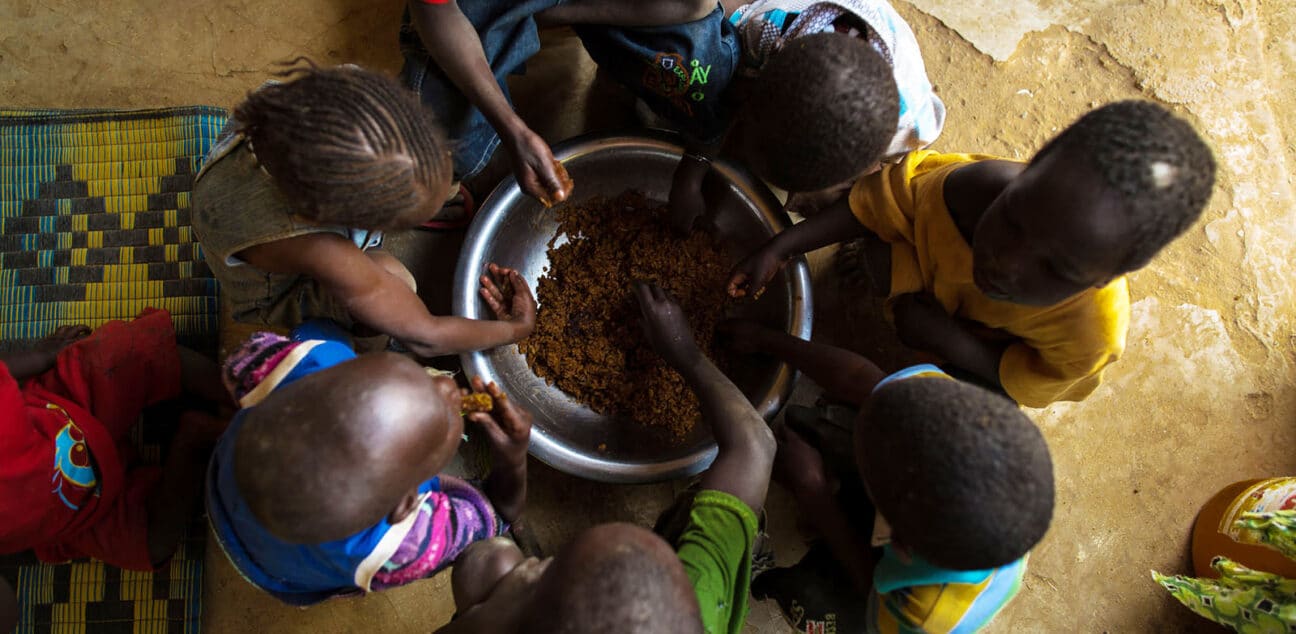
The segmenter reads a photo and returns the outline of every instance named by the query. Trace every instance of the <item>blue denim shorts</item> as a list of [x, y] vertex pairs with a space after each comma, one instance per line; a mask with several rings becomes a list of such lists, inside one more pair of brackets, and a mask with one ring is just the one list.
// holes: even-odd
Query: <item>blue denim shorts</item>
[[[575, 29], [589, 54], [602, 69], [641, 98], [660, 115], [674, 122], [686, 133], [705, 141], [714, 141], [723, 133], [725, 120], [721, 98], [740, 60], [735, 29], [725, 18], [719, 5], [710, 15], [691, 23], [638, 29], [583, 24]], [[455, 179], [469, 178], [486, 166], [501, 140], [479, 110], [472, 106], [427, 53], [407, 11], [401, 23], [400, 44], [405, 61], [401, 75], [402, 83], [419, 92], [424, 103], [433, 109], [454, 144]], [[487, 60], [505, 97], [511, 99], [506, 80], [509, 74], [522, 74], [526, 62], [541, 48], [534, 15], [559, 4], [563, 0], [476, 0], [458, 5], [477, 31]]]

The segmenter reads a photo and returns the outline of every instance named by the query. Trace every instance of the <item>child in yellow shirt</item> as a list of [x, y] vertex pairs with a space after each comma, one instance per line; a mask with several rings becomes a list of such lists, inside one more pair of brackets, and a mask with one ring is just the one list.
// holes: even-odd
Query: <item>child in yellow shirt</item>
[[728, 293], [736, 297], [759, 291], [791, 257], [832, 243], [864, 238], [864, 264], [876, 290], [888, 297], [886, 309], [905, 345], [943, 357], [949, 365], [1026, 405], [1039, 408], [1059, 400], [1081, 401], [1099, 385], [1103, 369], [1122, 354], [1129, 317], [1129, 298], [1125, 274], [1140, 268], [1201, 215], [1214, 184], [1215, 163], [1210, 149], [1190, 125], [1154, 103], [1127, 101], [1106, 105], [1080, 118], [1025, 163], [982, 155], [915, 152], [856, 183], [849, 195], [822, 213], [774, 237], [735, 267]]

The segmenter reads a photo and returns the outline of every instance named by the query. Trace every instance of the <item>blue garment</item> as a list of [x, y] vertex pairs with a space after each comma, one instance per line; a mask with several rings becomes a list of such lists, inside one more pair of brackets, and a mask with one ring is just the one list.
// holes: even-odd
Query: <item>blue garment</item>
[[[216, 446], [207, 475], [207, 509], [217, 541], [236, 569], [249, 582], [288, 604], [305, 606], [357, 589], [356, 571], [392, 527], [385, 517], [374, 525], [344, 539], [318, 544], [290, 544], [275, 537], [256, 520], [238, 489], [233, 468], [235, 440], [246, 419], [246, 410], [242, 410], [234, 418]], [[419, 485], [420, 494], [439, 490], [439, 479], [435, 477]]]
[[[681, 125], [685, 131], [707, 141], [717, 140], [722, 131], [720, 98], [739, 62], [739, 52], [732, 25], [725, 20], [719, 5], [708, 17], [686, 24], [644, 28], [625, 28], [585, 24], [574, 28], [587, 50], [600, 67], [647, 101], [649, 106]], [[424, 103], [432, 109], [454, 143], [453, 156], [455, 179], [468, 178], [484, 168], [502, 140], [479, 110], [473, 107], [428, 54], [406, 10], [402, 23], [399, 42], [405, 62], [401, 72], [401, 82], [420, 93]], [[534, 15], [560, 4], [561, 0], [477, 0], [457, 4], [479, 35], [485, 56], [505, 97], [511, 100], [506, 78], [512, 74], [523, 74], [525, 63], [540, 49], [540, 42]]]
[[[384, 518], [376, 524], [344, 539], [314, 545], [290, 544], [275, 537], [256, 520], [238, 489], [233, 469], [236, 440], [249, 410], [245, 408], [236, 415], [218, 441], [209, 466], [206, 482], [208, 515], [218, 542], [238, 572], [249, 582], [288, 604], [303, 606], [313, 604], [339, 594], [358, 589], [357, 570], [393, 526]], [[356, 358], [348, 334], [333, 322], [326, 320], [311, 320], [293, 330], [292, 339], [309, 343], [312, 347], [272, 389], [278, 389], [303, 377]], [[420, 494], [439, 490], [439, 479], [434, 477], [418, 486]]]

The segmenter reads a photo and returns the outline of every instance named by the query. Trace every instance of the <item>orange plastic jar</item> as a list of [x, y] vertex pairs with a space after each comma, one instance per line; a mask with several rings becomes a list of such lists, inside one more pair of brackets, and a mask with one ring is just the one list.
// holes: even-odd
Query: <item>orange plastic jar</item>
[[1209, 566], [1212, 558], [1222, 555], [1247, 567], [1296, 579], [1296, 561], [1288, 559], [1274, 549], [1259, 544], [1247, 531], [1234, 528], [1232, 524], [1246, 512], [1264, 512], [1296, 508], [1296, 477], [1247, 480], [1231, 484], [1212, 497], [1201, 509], [1195, 522], [1192, 539], [1192, 558], [1196, 576], [1215, 578], [1219, 575]]

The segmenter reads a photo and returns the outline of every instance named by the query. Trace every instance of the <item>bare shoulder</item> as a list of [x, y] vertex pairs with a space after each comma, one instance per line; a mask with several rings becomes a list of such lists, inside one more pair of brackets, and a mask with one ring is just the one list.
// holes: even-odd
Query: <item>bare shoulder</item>
[[350, 240], [336, 233], [328, 232], [317, 232], [295, 236], [251, 246], [234, 255], [256, 268], [275, 273], [300, 274], [320, 277], [321, 273], [333, 269], [357, 266], [361, 262], [368, 264], [370, 259]]
[[983, 160], [968, 163], [953, 170], [946, 178], [944, 187], [947, 197], [970, 197], [997, 196], [1025, 167], [1025, 163], [1003, 160]]

